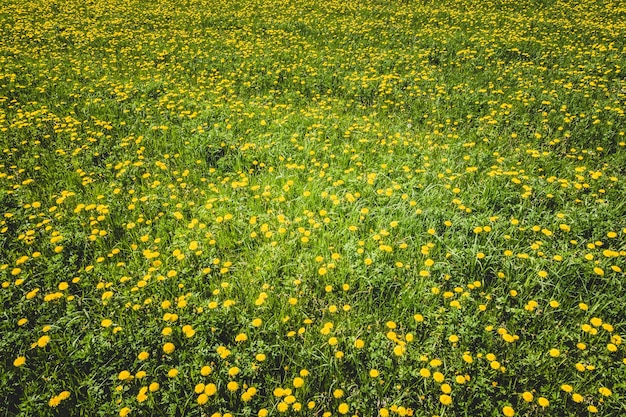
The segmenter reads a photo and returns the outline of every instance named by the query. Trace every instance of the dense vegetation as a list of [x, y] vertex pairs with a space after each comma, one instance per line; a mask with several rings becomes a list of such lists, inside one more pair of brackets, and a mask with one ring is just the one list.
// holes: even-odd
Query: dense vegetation
[[626, 416], [625, 276], [626, 260], [626, 8], [622, 0], [368, 1], [189, 0], [180, 2], [132, 0], [0, 0], [0, 415], [239, 416], [294, 415], [427, 416]]

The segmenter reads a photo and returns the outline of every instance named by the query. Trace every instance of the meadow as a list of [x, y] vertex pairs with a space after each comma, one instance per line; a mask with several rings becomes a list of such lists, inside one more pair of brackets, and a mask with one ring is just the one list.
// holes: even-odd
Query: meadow
[[0, 416], [417, 416], [626, 416], [626, 4], [619, 0], [426, 0], [420, 1], [342, 0], [152, 0], [0, 0]]

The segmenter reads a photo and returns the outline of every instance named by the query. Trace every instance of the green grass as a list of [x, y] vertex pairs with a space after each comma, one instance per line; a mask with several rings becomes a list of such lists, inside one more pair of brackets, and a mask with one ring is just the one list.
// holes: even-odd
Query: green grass
[[625, 122], [626, 10], [620, 1], [451, 1], [403, 2], [225, 1], [23, 2], [0, 0], [0, 239], [0, 415], [261, 416], [265, 415], [454, 416], [620, 416], [626, 414], [625, 283], [626, 231], [626, 153]]

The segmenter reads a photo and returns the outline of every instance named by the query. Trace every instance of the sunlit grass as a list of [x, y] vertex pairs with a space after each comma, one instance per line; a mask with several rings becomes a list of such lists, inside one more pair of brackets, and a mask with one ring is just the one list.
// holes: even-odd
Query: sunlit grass
[[2, 0], [0, 11], [0, 353], [0, 413], [6, 415], [353, 416], [624, 416], [626, 369], [624, 294], [626, 245], [625, 122], [626, 9], [620, 1], [377, 2], [239, 1], [22, 2]]

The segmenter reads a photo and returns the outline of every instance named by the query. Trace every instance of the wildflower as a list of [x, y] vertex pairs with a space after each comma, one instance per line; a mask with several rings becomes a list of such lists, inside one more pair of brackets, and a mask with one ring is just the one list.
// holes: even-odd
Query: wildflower
[[19, 367], [25, 364], [26, 360], [27, 359], [23, 356], [19, 356], [14, 360], [13, 364], [15, 367]]
[[514, 409], [510, 406], [504, 406], [502, 410], [503, 414], [507, 417], [512, 417], [516, 414], [515, 413]]
[[118, 379], [124, 381], [131, 378], [132, 375], [131, 375], [129, 371], [125, 370], [122, 370], [118, 375]]
[[34, 345], [40, 348], [44, 348], [49, 343], [50, 339], [51, 338], [47, 335], [43, 335], [45, 336], [41, 336], [38, 340]]
[[217, 391], [217, 387], [215, 384], [211, 383], [210, 383], [205, 386], [204, 393], [209, 396], [211, 396], [215, 395]]
[[443, 395], [440, 395], [439, 400], [443, 405], [449, 405], [452, 403], [452, 399], [449, 395], [445, 394], [441, 394]]
[[405, 348], [404, 347], [400, 345], [396, 345], [393, 350], [394, 354], [394, 355], [398, 356], [402, 356], [404, 354], [405, 350]]
[[147, 394], [148, 388], [149, 387], [142, 387], [139, 392], [136, 398], [139, 403], [146, 401], [148, 398]]

